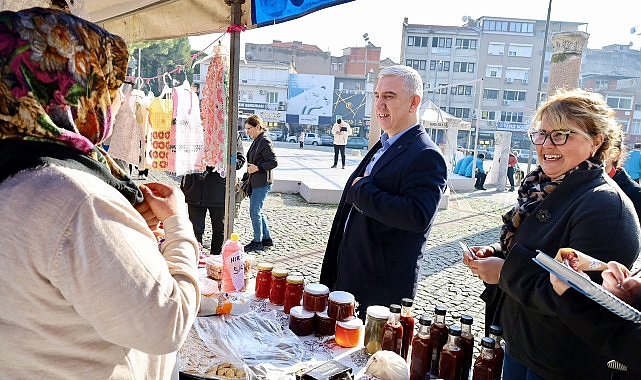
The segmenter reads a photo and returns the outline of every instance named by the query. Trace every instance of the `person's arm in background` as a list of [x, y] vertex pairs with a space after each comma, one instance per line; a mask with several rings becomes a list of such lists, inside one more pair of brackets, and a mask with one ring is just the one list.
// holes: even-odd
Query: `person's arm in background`
[[246, 158], [244, 152], [244, 147], [242, 143], [242, 139], [240, 133], [239, 133], [237, 137], [237, 152], [236, 156], [237, 160], [236, 165], [236, 170], [238, 170], [242, 168], [246, 161]]

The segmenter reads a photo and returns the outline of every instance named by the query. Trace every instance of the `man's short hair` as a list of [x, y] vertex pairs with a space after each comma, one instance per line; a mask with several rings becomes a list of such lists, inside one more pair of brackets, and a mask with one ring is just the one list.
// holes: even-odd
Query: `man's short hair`
[[641, 143], [635, 143], [634, 146], [635, 149], [637, 149], [641, 148]]
[[340, 124], [341, 122], [342, 124], [342, 119], [340, 118], [338, 118], [336, 122]]
[[486, 158], [485, 157], [484, 153], [479, 153], [478, 156], [478, 158], [482, 159]]
[[417, 95], [422, 98], [423, 96], [423, 83], [422, 78], [416, 70], [408, 66], [402, 65], [396, 65], [387, 67], [381, 70], [378, 77], [380, 79], [386, 76], [397, 76], [402, 78], [403, 82], [403, 89], [410, 95]]

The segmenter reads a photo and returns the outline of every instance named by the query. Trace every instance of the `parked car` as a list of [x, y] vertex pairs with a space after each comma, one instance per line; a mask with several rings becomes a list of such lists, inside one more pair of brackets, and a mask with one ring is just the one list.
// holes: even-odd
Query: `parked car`
[[[321, 142], [321, 137], [316, 133], [308, 132], [310, 133], [306, 133], [304, 143], [307, 145], [314, 145], [316, 146], [321, 145], [322, 141]], [[299, 134], [295, 135], [294, 135], [287, 137], [286, 141], [295, 143], [299, 141], [298, 140]]]
[[363, 148], [367, 149], [368, 147], [368, 141], [365, 137], [350, 136], [347, 141], [346, 148], [363, 149]]
[[333, 146], [333, 135], [329, 134], [323, 134], [320, 136], [321, 140], [321, 145], [326, 146]]
[[286, 138], [286, 142], [297, 143], [298, 141], [298, 135], [291, 135]]
[[276, 129], [274, 130], [270, 130], [268, 133], [269, 137], [274, 141], [281, 141], [282, 139], [283, 131], [280, 129]]

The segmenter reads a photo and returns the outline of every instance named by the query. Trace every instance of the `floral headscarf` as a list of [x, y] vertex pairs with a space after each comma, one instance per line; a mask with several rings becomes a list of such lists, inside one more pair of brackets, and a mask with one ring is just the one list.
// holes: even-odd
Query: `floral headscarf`
[[120, 37], [113, 35], [96, 25], [66, 12], [52, 9], [33, 8], [16, 12], [0, 12], [0, 142], [10, 146], [17, 141], [38, 143], [46, 156], [50, 148], [55, 150], [62, 146], [71, 148], [82, 156], [81, 161], [92, 160], [91, 171], [103, 171], [98, 176], [120, 190], [136, 194], [125, 194], [132, 203], [140, 201], [140, 195], [122, 169], [98, 146], [110, 134], [114, 117], [112, 113], [112, 103], [125, 79], [128, 59], [128, 53], [125, 41]]

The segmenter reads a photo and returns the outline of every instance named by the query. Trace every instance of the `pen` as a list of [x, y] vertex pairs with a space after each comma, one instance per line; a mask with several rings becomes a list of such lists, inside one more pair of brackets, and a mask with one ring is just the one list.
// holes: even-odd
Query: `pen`
[[[627, 277], [633, 277], [640, 273], [641, 272], [641, 268], [638, 269], [630, 274], [631, 275]], [[619, 283], [621, 282], [617, 283], [617, 288], [620, 288], [621, 287], [621, 283]]]

